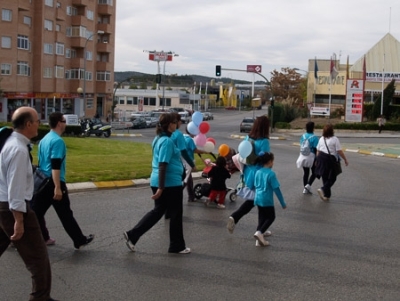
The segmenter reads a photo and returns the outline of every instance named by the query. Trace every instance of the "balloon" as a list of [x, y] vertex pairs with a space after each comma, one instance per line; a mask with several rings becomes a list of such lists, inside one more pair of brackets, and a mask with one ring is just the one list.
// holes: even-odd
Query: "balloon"
[[204, 150], [205, 151], [210, 153], [211, 152], [214, 150], [215, 146], [211, 141], [206, 141], [206, 142], [203, 148]]
[[194, 122], [189, 122], [188, 126], [187, 124], [187, 129], [190, 134], [195, 136], [195, 135], [199, 134], [199, 130], [197, 126], [196, 126]]
[[210, 126], [208, 122], [203, 121], [203, 122], [200, 123], [199, 128], [200, 133], [205, 134], [210, 130]]
[[197, 111], [193, 113], [192, 118], [192, 122], [197, 126], [199, 126], [202, 121], [203, 121], [203, 117], [202, 113], [201, 113]]
[[228, 155], [230, 151], [230, 150], [229, 146], [225, 144], [221, 144], [219, 147], [219, 154], [224, 157]]
[[205, 140], [208, 142], [212, 142], [214, 145], [215, 147], [216, 143], [216, 140], [213, 138], [210, 137]]
[[206, 136], [203, 134], [199, 133], [194, 139], [196, 145], [200, 147], [203, 147], [205, 145], [206, 141]]
[[251, 154], [253, 147], [251, 143], [247, 140], [244, 140], [239, 144], [238, 149], [241, 158], [246, 158]]

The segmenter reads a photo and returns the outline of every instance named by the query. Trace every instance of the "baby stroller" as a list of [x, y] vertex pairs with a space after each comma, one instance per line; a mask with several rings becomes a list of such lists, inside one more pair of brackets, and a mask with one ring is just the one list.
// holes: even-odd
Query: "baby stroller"
[[[202, 177], [207, 179], [207, 183], [195, 184], [194, 189], [195, 199], [200, 199], [204, 196], [208, 197], [210, 193], [211, 189], [210, 184], [210, 177], [209, 179], [208, 174], [214, 164], [209, 159], [203, 160], [200, 154], [197, 155], [202, 159], [206, 166], [202, 172]], [[227, 164], [228, 171], [232, 174], [237, 171], [237, 169], [232, 160], [232, 156], [237, 153], [235, 150], [231, 149], [229, 154], [225, 157]], [[237, 196], [236, 193], [236, 189], [231, 187], [227, 187], [226, 191], [229, 196], [229, 200], [232, 202], [236, 201]], [[211, 154], [214, 158], [216, 160], [215, 154]]]

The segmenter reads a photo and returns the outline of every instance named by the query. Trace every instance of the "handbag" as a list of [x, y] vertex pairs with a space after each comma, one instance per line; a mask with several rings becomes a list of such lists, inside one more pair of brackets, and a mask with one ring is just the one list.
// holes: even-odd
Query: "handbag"
[[51, 177], [47, 177], [38, 167], [33, 165], [33, 172], [34, 186], [34, 190], [33, 194], [35, 195], [41, 192], [51, 180]]
[[337, 156], [331, 155], [331, 154], [327, 145], [326, 140], [324, 137], [324, 141], [328, 151], [329, 156], [330, 154], [330, 159], [332, 163], [332, 168], [335, 175], [336, 176], [337, 176], [342, 173], [341, 163], [340, 162], [340, 158], [339, 160], [335, 157]]

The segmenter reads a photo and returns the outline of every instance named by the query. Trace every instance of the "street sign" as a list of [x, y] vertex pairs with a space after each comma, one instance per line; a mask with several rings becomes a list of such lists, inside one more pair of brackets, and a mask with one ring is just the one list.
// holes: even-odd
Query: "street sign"
[[262, 70], [262, 66], [260, 65], [247, 65], [247, 72], [250, 72], [261, 73]]
[[308, 110], [310, 111], [312, 107], [312, 103], [307, 103]]
[[315, 115], [330, 116], [329, 108], [327, 107], [311, 107], [310, 111], [310, 115]]
[[172, 61], [173, 55], [166, 52], [151, 52], [153, 53], [149, 53], [149, 60], [154, 61]]

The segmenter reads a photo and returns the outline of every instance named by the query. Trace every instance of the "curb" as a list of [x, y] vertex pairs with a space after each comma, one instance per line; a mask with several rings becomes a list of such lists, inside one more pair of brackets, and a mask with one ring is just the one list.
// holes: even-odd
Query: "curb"
[[[376, 156], [383, 157], [393, 158], [396, 159], [400, 159], [400, 155], [383, 153], [381, 152], [376, 152], [359, 149], [349, 149], [343, 148], [342, 150], [346, 152], [359, 153], [359, 154]], [[291, 144], [294, 146], [300, 146], [300, 143], [296, 143], [298, 142]]]
[[[234, 139], [243, 139], [247, 136], [241, 135], [236, 135], [232, 134], [230, 137]], [[274, 136], [269, 138], [271, 140], [286, 140], [286, 138], [281, 136]]]
[[142, 134], [111, 134], [111, 136], [116, 137], [142, 137]]

